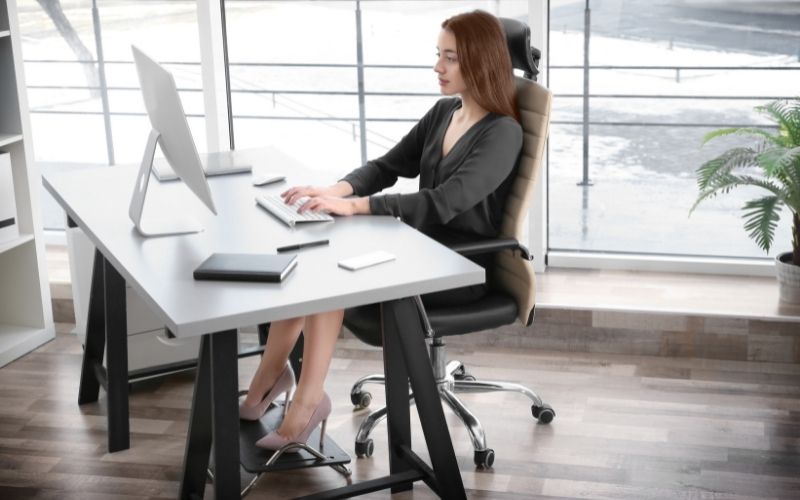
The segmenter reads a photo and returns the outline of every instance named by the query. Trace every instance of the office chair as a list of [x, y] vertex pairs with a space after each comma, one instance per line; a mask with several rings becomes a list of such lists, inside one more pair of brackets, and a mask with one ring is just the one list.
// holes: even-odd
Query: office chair
[[[424, 329], [428, 332], [430, 357], [440, 397], [465, 424], [473, 444], [475, 465], [484, 468], [492, 467], [495, 452], [487, 447], [484, 432], [478, 420], [455, 395], [455, 391], [510, 391], [522, 393], [532, 399], [531, 413], [540, 423], [547, 424], [555, 417], [555, 411], [528, 388], [516, 383], [476, 380], [459, 361], [446, 361], [444, 337], [500, 327], [519, 320], [528, 327], [532, 324], [534, 316], [535, 275], [530, 264], [532, 255], [520, 242], [523, 235], [523, 226], [541, 164], [549, 123], [551, 93], [534, 81], [541, 52], [530, 46], [530, 30], [526, 24], [510, 19], [501, 19], [506, 35], [513, 67], [524, 72], [524, 77], [515, 77], [524, 139], [519, 165], [504, 211], [501, 235], [495, 239], [448, 245], [464, 256], [491, 253], [495, 255], [493, 268], [488, 270], [490, 292], [483, 298], [463, 306], [440, 308], [425, 308], [419, 296], [416, 301]], [[381, 346], [378, 304], [346, 310], [344, 324], [357, 337], [370, 345]], [[371, 413], [361, 424], [355, 442], [355, 450], [358, 457], [372, 456], [374, 445], [369, 436], [376, 424], [386, 416], [385, 407]], [[371, 394], [363, 390], [365, 383], [385, 383], [383, 375], [368, 375], [358, 380], [351, 389], [351, 401], [358, 408], [368, 407], [371, 401]]]

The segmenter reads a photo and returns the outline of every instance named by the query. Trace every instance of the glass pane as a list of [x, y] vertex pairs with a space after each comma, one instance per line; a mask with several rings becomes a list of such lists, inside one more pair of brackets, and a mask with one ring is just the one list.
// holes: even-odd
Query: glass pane
[[335, 168], [340, 172], [358, 163], [359, 144], [353, 134], [353, 125], [358, 119], [354, 3], [347, 1], [335, 2], [229, 1], [225, 3], [226, 13], [235, 145], [239, 149], [272, 145], [281, 148], [312, 168]]
[[[767, 257], [745, 233], [740, 209], [745, 202], [767, 192], [739, 190], [701, 205], [690, 218], [688, 214], [698, 192], [694, 173], [699, 166], [734, 145], [743, 145], [743, 138], [726, 138], [701, 147], [703, 135], [717, 128], [736, 126], [769, 126], [769, 121], [752, 109], [775, 98], [794, 97], [800, 84], [800, 70], [796, 41], [800, 33], [800, 4], [687, 3], [682, 1], [624, 2], [588, 2], [591, 10], [588, 134], [588, 159], [584, 162], [584, 2], [552, 0], [550, 14], [550, 86], [554, 93], [549, 160], [549, 240], [551, 249], [564, 250], [763, 258]], [[772, 255], [785, 251], [790, 244], [789, 211], [779, 225]]]
[[[74, 168], [76, 163], [107, 164], [109, 160], [97, 61], [97, 41], [91, 0], [77, 0], [54, 2], [19, 0], [18, 5], [36, 161], [54, 163], [63, 168]], [[138, 46], [173, 72], [179, 89], [195, 89], [180, 93], [187, 114], [202, 118], [189, 120], [199, 150], [205, 150], [204, 110], [201, 91], [199, 37], [195, 0], [167, 0], [142, 2], [133, 0], [97, 1], [97, 17], [99, 21], [110, 112], [110, 131], [116, 164], [139, 163], [149, 130], [131, 53], [131, 43]], [[43, 191], [43, 211], [46, 229], [63, 229], [63, 215], [55, 202]]]
[[[330, 171], [333, 179], [361, 164], [361, 144], [357, 44], [356, 1], [232, 1], [225, 2], [236, 148], [275, 145], [312, 167]], [[506, 16], [527, 16], [527, 0], [499, 1], [364, 1], [360, 3], [365, 92], [363, 112], [365, 118], [367, 159], [379, 156], [400, 139], [440, 96], [433, 67], [438, 33], [443, 20], [457, 13], [481, 7]], [[393, 131], [389, 136], [383, 134], [388, 128]], [[315, 147], [308, 147], [310, 139]]]
[[[376, 158], [382, 155], [397, 143], [415, 124], [416, 120], [411, 121], [370, 121], [367, 125], [367, 154], [369, 158]], [[417, 192], [419, 184], [418, 179], [411, 179], [399, 178], [396, 184], [390, 188], [386, 189], [385, 192], [395, 192], [400, 193]]]

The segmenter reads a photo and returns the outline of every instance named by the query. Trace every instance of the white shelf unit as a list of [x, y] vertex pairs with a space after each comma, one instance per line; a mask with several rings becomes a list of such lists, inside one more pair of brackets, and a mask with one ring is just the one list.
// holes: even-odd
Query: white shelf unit
[[0, 132], [0, 147], [4, 147], [23, 140], [22, 134], [9, 134]]
[[39, 200], [41, 176], [33, 160], [33, 155], [18, 22], [16, 0], [0, 0], [0, 152], [9, 153], [16, 206], [16, 215], [19, 237], [0, 243], [0, 368], [54, 338], [54, 329], [50, 293], [46, 270], [44, 241]]
[[29, 234], [21, 234], [16, 238], [9, 241], [4, 241], [0, 243], [0, 254], [13, 249], [18, 246], [22, 245], [34, 239], [33, 235]]

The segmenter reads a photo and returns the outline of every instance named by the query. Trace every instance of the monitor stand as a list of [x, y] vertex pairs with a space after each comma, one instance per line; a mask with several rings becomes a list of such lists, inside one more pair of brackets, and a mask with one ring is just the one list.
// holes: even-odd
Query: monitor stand
[[142, 222], [142, 217], [147, 189], [153, 164], [153, 160], [156, 147], [159, 141], [160, 133], [152, 128], [148, 138], [140, 168], [136, 180], [129, 210], [129, 215], [134, 224], [136, 229], [141, 235], [146, 237], [175, 235], [196, 233], [202, 231], [203, 227], [195, 220], [172, 211], [159, 213], [157, 219], [150, 218]]

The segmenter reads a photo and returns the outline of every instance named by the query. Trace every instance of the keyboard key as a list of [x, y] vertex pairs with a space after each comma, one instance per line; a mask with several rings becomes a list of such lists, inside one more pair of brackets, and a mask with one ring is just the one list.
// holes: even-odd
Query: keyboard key
[[264, 194], [255, 197], [257, 204], [265, 209], [280, 220], [289, 226], [294, 227], [296, 223], [313, 222], [334, 222], [333, 217], [326, 213], [312, 211], [308, 210], [302, 213], [297, 212], [298, 208], [309, 198], [302, 198], [298, 200], [292, 205], [286, 204], [281, 196]]

